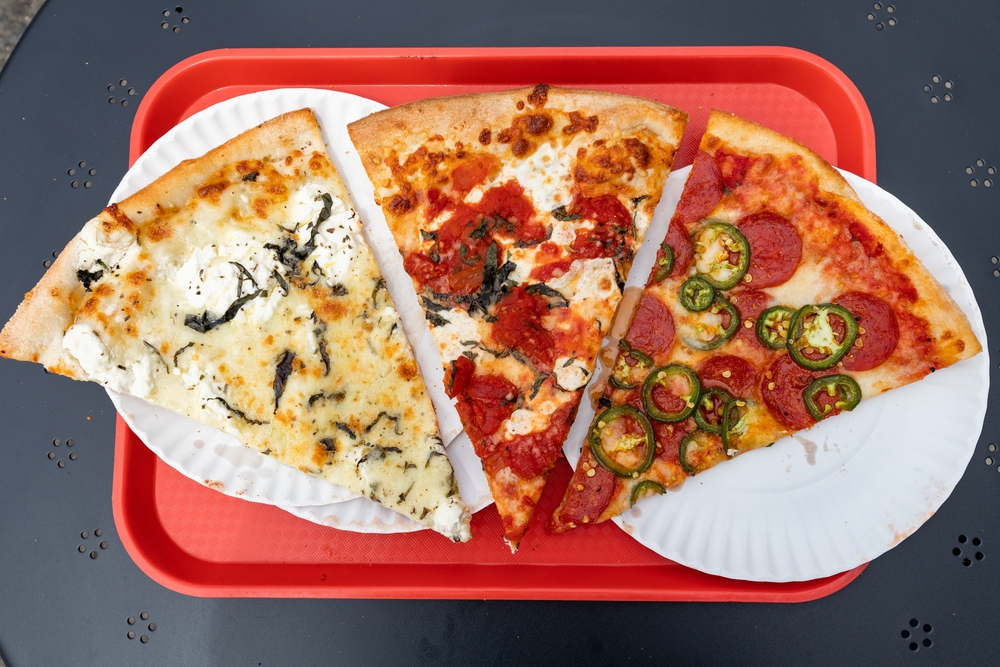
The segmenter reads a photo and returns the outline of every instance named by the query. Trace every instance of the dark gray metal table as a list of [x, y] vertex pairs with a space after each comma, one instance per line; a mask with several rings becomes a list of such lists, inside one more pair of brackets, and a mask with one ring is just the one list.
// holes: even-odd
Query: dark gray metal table
[[[858, 579], [830, 597], [802, 604], [614, 603], [204, 599], [183, 596], [155, 584], [132, 563], [117, 536], [111, 510], [114, 411], [102, 388], [45, 374], [39, 366], [0, 361], [0, 655], [10, 667], [75, 664], [278, 665], [305, 664], [503, 664], [526, 658], [535, 664], [669, 662], [673, 664], [997, 664], [1000, 660], [1000, 582], [995, 571], [993, 546], [1000, 543], [1000, 459], [992, 443], [999, 439], [996, 409], [991, 409], [967, 474], [938, 513], [910, 538], [871, 564]], [[127, 167], [129, 129], [138, 101], [160, 74], [189, 55], [222, 47], [674, 45], [785, 45], [811, 51], [842, 69], [858, 86], [871, 109], [876, 129], [879, 184], [912, 207], [938, 232], [959, 260], [976, 292], [991, 337], [999, 336], [1000, 177], [992, 175], [1000, 165], [1000, 75], [993, 61], [1000, 6], [992, 2], [917, 3], [912, 0], [824, 2], [600, 2], [418, 3], [405, 0], [182, 3], [181, 7], [123, 0], [94, 3], [49, 0], [28, 30], [0, 77], [0, 315], [4, 320], [79, 226], [103, 206]]]

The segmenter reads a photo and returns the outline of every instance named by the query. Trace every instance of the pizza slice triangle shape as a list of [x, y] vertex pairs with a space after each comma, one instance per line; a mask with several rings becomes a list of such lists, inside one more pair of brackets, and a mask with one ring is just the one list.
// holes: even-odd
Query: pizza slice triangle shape
[[76, 379], [93, 381], [216, 427], [279, 461], [370, 498], [458, 542], [470, 539], [469, 512], [461, 499], [422, 378], [345, 187], [330, 160], [312, 110], [304, 109], [281, 115], [234, 138], [201, 157], [180, 164], [138, 192], [104, 209], [73, 238], [0, 333], [0, 356], [41, 363], [50, 371]]
[[348, 127], [422, 306], [442, 359], [446, 387], [482, 464], [503, 525], [504, 538], [513, 551], [519, 545], [573, 421], [584, 389], [592, 375], [601, 341], [611, 325], [633, 257], [654, 212], [688, 118], [685, 113], [659, 103], [603, 92], [562, 89], [541, 84], [533, 88], [423, 100], [373, 114]]
[[865, 207], [843, 176], [815, 153], [791, 139], [744, 119], [714, 109], [657, 258], [619, 348], [610, 379], [604, 386], [577, 468], [547, 527], [556, 533], [615, 517], [647, 495], [658, 493], [712, 467], [856, 407], [860, 401], [915, 381], [981, 352], [981, 346], [963, 312], [908, 248], [897, 233]]

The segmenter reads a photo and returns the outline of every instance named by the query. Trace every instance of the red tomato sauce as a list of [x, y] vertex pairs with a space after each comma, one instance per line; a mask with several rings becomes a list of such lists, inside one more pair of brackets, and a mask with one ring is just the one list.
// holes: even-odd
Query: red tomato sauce
[[496, 318], [490, 331], [493, 342], [505, 348], [519, 351], [530, 359], [538, 370], [547, 372], [552, 369], [554, 340], [551, 333], [542, 326], [542, 319], [548, 312], [548, 303], [542, 295], [526, 292], [526, 286], [522, 285], [515, 288], [498, 303], [494, 314]]
[[[427, 219], [431, 220], [449, 211], [450, 216], [434, 234], [435, 240], [430, 250], [409, 253], [404, 259], [404, 268], [420, 288], [428, 287], [435, 292], [462, 296], [475, 293], [481, 286], [485, 262], [491, 245], [497, 243], [497, 263], [502, 265], [508, 238], [527, 243], [537, 243], [544, 239], [546, 232], [545, 227], [535, 219], [534, 207], [525, 196], [522, 186], [512, 181], [486, 190], [480, 201], [473, 205], [452, 202], [450, 198], [436, 189], [430, 189], [427, 194], [429, 205], [426, 212]], [[462, 175], [463, 183], [473, 183], [479, 171]]]
[[450, 376], [445, 378], [449, 396], [457, 399], [456, 407], [469, 436], [477, 452], [482, 456], [485, 438], [496, 432], [504, 421], [508, 419], [515, 409], [518, 393], [516, 387], [501, 375], [475, 375], [475, 362], [462, 355], [454, 362], [449, 372]]
[[626, 248], [627, 238], [632, 232], [632, 218], [622, 203], [614, 195], [603, 195], [592, 198], [581, 198], [574, 202], [572, 209], [574, 213], [597, 222], [593, 230], [579, 230], [572, 244], [576, 258], [616, 257]]
[[550, 470], [561, 453], [561, 448], [570, 428], [578, 404], [578, 400], [563, 405], [550, 415], [550, 427], [544, 430], [516, 436], [511, 440], [504, 443], [509, 453], [508, 464], [513, 472], [525, 479], [532, 479]]

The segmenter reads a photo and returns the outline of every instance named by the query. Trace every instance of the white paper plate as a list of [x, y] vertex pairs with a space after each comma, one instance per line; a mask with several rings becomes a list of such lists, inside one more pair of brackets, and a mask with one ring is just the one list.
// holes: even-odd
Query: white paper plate
[[[461, 424], [453, 404], [444, 391], [441, 360], [380, 208], [375, 203], [372, 187], [346, 130], [346, 124], [386, 107], [376, 102], [345, 93], [312, 89], [278, 89], [234, 98], [210, 107], [181, 122], [153, 144], [134, 164], [110, 198], [117, 202], [145, 186], [183, 160], [199, 156], [240, 133], [282, 113], [306, 107], [312, 108], [318, 119], [331, 156], [365, 224], [364, 232], [380, 267], [436, 409], [440, 430], [455, 468], [461, 494], [473, 512], [492, 503], [485, 477], [467, 437], [459, 437]], [[282, 464], [269, 457], [244, 447], [236, 438], [175, 413], [109, 390], [108, 394], [129, 426], [160, 458], [186, 476], [221, 492], [253, 501], [288, 507], [294, 514], [332, 526], [388, 533], [387, 526], [404, 526], [398, 530], [415, 530], [418, 525], [408, 520], [398, 523], [392, 512], [345, 489]]]
[[[941, 506], [962, 477], [978, 441], [986, 411], [989, 382], [989, 362], [985, 329], [976, 299], [957, 261], [933, 230], [895, 197], [855, 175], [842, 172], [867, 206], [903, 236], [907, 244], [965, 312], [984, 349], [982, 353], [915, 383], [863, 401], [854, 411], [823, 422], [810, 429], [706, 471], [662, 495], [644, 500], [614, 521], [643, 544], [666, 558], [701, 571], [737, 579], [778, 582], [808, 580], [840, 573], [874, 559], [911, 534]], [[646, 239], [662, 239], [691, 168], [672, 173]], [[586, 399], [564, 449], [574, 468], [580, 454], [580, 445], [595, 413]], [[648, 242], [639, 251], [627, 285], [643, 285], [654, 260], [657, 243]]]

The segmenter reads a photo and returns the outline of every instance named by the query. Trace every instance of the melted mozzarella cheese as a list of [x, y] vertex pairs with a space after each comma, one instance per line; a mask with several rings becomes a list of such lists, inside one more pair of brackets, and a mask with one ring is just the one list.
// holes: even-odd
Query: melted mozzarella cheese
[[73, 324], [63, 336], [62, 346], [80, 365], [90, 379], [121, 393], [128, 393], [141, 398], [149, 397], [153, 389], [154, 364], [152, 359], [144, 356], [140, 357], [127, 368], [114, 362], [107, 347], [89, 324]]
[[559, 357], [554, 364], [554, 374], [557, 382], [560, 387], [567, 391], [573, 391], [582, 387], [587, 383], [590, 375], [590, 371], [585, 360], [574, 357]]
[[285, 293], [276, 280], [275, 274], [283, 275], [285, 270], [273, 251], [263, 248], [264, 241], [248, 234], [233, 232], [228, 236], [226, 245], [212, 244], [194, 249], [175, 274], [174, 281], [179, 288], [191, 312], [206, 312], [219, 317], [239, 298], [259, 290], [267, 290], [267, 296], [261, 295], [245, 303], [234, 319], [238, 322], [262, 323], [272, 316]]
[[139, 246], [135, 237], [124, 228], [115, 228], [110, 235], [104, 232], [99, 223], [97, 217], [86, 224], [78, 236], [80, 243], [77, 252], [77, 268], [84, 271], [93, 272], [97, 270], [110, 270], [133, 254], [138, 254]]
[[544, 430], [549, 426], [549, 417], [558, 406], [556, 402], [549, 400], [544, 400], [530, 409], [526, 408], [515, 410], [504, 424], [504, 438], [509, 439], [518, 435], [524, 435]]
[[462, 341], [479, 341], [482, 337], [479, 330], [479, 323], [464, 310], [456, 308], [436, 313], [449, 323], [444, 326], [431, 326], [431, 332], [440, 351], [443, 363], [447, 364], [456, 359], [465, 351], [473, 349], [471, 345], [464, 345]]
[[771, 295], [776, 303], [796, 309], [807, 304], [815, 304], [828, 301], [840, 293], [839, 286], [832, 283], [829, 275], [826, 271], [828, 260], [814, 260], [810, 259], [801, 261], [795, 273], [793, 278], [780, 285], [769, 287], [764, 290]]
[[[537, 210], [541, 212], [549, 211], [568, 204], [572, 201], [571, 188], [572, 183], [570, 175], [573, 171], [573, 156], [564, 149], [554, 147], [552, 143], [544, 143], [536, 151], [526, 158], [514, 164], [512, 177], [529, 193]], [[564, 174], [563, 179], [558, 180], [555, 174]], [[503, 177], [499, 180], [507, 180]]]
[[292, 192], [284, 206], [284, 227], [293, 228], [308, 225], [316, 220], [323, 208], [322, 196], [327, 190], [317, 183], [307, 183]]
[[618, 294], [614, 261], [610, 258], [591, 259], [574, 261], [569, 270], [564, 275], [550, 280], [547, 284], [564, 295], [569, 300], [580, 300], [594, 298], [604, 300], [608, 299]]
[[361, 245], [359, 240], [361, 233], [359, 218], [353, 209], [347, 206], [340, 199], [334, 198], [330, 218], [319, 225], [315, 239], [315, 249], [304, 261], [305, 266], [311, 266], [315, 262], [323, 271], [324, 280], [332, 287], [343, 283], [347, 278]]

